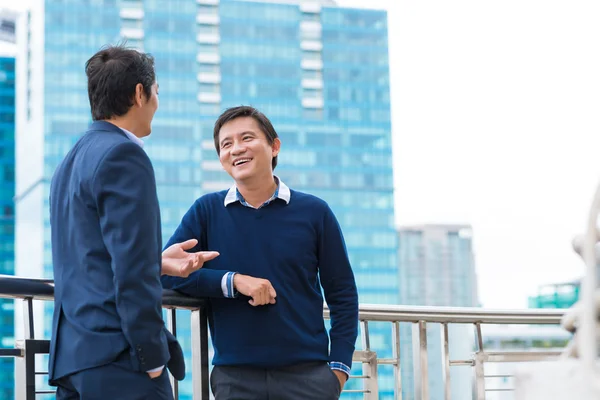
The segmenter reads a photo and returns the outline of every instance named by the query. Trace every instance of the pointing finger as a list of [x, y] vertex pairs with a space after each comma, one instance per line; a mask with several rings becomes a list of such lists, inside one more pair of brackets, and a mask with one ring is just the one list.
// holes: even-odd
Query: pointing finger
[[200, 259], [201, 257], [202, 262], [206, 262], [211, 260], [219, 256], [220, 254], [219, 252], [213, 251], [208, 251], [204, 252], [200, 252], [198, 255]]
[[190, 239], [186, 241], [181, 243], [180, 246], [183, 250], [189, 250], [196, 246], [198, 242], [197, 239]]

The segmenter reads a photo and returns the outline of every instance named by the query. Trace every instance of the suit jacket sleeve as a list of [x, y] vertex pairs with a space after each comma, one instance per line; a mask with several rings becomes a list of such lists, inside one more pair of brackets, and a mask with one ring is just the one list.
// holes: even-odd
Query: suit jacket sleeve
[[[172, 289], [193, 297], [203, 297], [224, 298], [225, 296], [221, 287], [221, 282], [224, 276], [229, 271], [211, 269], [205, 266], [191, 274], [186, 278], [163, 275], [161, 279], [164, 288]], [[208, 251], [204, 244], [206, 240], [203, 240], [205, 223], [202, 217], [202, 205], [201, 200], [197, 200], [184, 216], [180, 224], [166, 245], [165, 249], [174, 244], [183, 242], [190, 239], [198, 239], [198, 244], [189, 252]]]
[[162, 289], [160, 281], [161, 247], [160, 216], [154, 174], [150, 161], [143, 149], [133, 142], [124, 142], [109, 150], [99, 164], [93, 178], [92, 185], [100, 222], [104, 243], [111, 258], [111, 265], [114, 275], [116, 307], [121, 320], [122, 330], [131, 347], [132, 360], [139, 371], [146, 371], [165, 365], [170, 357], [161, 313]]

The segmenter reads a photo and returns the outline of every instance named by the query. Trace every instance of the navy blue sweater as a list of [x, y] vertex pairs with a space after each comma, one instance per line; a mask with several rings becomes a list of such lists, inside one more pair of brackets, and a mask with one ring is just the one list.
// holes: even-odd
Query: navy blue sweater
[[[329, 206], [322, 200], [314, 196], [292, 190], [289, 204], [279, 198], [259, 209], [248, 208], [238, 202], [223, 206], [227, 191], [208, 194], [198, 199], [185, 215], [167, 246], [193, 238], [198, 239], [198, 245], [190, 251], [218, 251], [221, 255], [187, 278], [162, 276], [163, 286], [195, 297], [208, 297], [210, 302], [209, 323], [215, 352], [213, 365], [243, 365], [261, 367], [276, 367], [311, 361], [341, 362], [350, 367], [358, 330], [358, 299], [356, 286], [340, 227]], [[277, 293], [276, 304], [254, 307], [248, 304], [248, 297], [225, 298], [221, 286], [222, 276], [231, 271], [269, 280]], [[321, 285], [331, 312], [331, 349], [322, 314], [323, 301]]]

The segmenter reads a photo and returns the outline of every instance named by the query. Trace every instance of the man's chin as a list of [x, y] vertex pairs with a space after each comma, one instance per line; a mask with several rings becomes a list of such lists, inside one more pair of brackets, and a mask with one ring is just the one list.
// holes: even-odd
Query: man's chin
[[237, 171], [231, 174], [231, 175], [235, 182], [244, 182], [252, 178], [253, 174], [249, 171]]

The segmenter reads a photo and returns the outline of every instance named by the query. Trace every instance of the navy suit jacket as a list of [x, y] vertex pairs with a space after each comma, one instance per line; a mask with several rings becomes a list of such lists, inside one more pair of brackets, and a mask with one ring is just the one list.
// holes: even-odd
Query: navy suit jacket
[[161, 308], [162, 291], [160, 279], [162, 245], [160, 215], [153, 168], [147, 155], [141, 147], [129, 139], [121, 129], [106, 121], [95, 121], [57, 168], [52, 179], [50, 194], [50, 217], [52, 238], [52, 256], [55, 285], [55, 307], [53, 317], [49, 367], [49, 377], [51, 383], [69, 374], [110, 363], [123, 356], [130, 359], [133, 370], [144, 372], [167, 364], [169, 360], [168, 333], [163, 323]]

